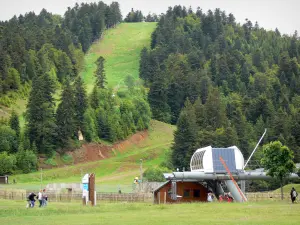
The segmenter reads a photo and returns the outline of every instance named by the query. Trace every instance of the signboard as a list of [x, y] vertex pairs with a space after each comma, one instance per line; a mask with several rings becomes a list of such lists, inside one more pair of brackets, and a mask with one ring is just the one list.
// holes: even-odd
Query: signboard
[[85, 203], [86, 205], [89, 200], [89, 174], [85, 174], [83, 178], [82, 179], [82, 196], [83, 200], [85, 197]]
[[83, 190], [89, 191], [87, 190], [89, 190], [88, 187], [89, 189], [89, 184], [87, 183], [83, 183]]
[[89, 182], [89, 174], [85, 174], [83, 178], [82, 177], [82, 182], [83, 184], [86, 183], [88, 184]]

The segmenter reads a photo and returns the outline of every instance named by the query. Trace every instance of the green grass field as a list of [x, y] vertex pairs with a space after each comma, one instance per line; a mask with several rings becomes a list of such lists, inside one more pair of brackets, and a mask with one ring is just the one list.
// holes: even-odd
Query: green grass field
[[156, 23], [122, 23], [116, 27], [118, 28], [108, 30], [105, 32], [104, 37], [93, 45], [85, 57], [85, 66], [81, 75], [86, 83], [88, 92], [91, 92], [95, 82], [94, 72], [96, 68], [95, 62], [99, 56], [103, 56], [106, 60], [105, 67], [108, 86], [113, 88], [116, 87], [121, 87], [124, 83], [124, 79], [129, 75], [133, 76], [137, 80], [139, 76], [139, 67], [140, 53], [143, 47], [149, 47], [152, 33], [156, 27]]
[[49, 203], [48, 208], [40, 208], [26, 209], [24, 200], [23, 202], [0, 200], [0, 218], [1, 224], [9, 225], [20, 224], [24, 225], [29, 224], [58, 225], [69, 224], [73, 225], [96, 224], [115, 225], [119, 224], [138, 225], [145, 224], [158, 225], [162, 224], [169, 225], [191, 225], [208, 224], [212, 225], [243, 224], [243, 225], [252, 224], [268, 225], [299, 224], [300, 216], [300, 204], [293, 204], [285, 202], [265, 202], [240, 204], [236, 203], [229, 204], [225, 203], [202, 203], [162, 205], [157, 205], [142, 203], [108, 203], [98, 202], [98, 206], [94, 207], [83, 207], [80, 202], [70, 203]]
[[[96, 182], [98, 191], [109, 192], [117, 192], [119, 184], [123, 192], [132, 192], [132, 183], [135, 176], [139, 176], [140, 172], [140, 159], [143, 159], [143, 170], [149, 167], [156, 166], [163, 162], [166, 158], [166, 154], [170, 148], [173, 140], [173, 133], [176, 127], [157, 121], [151, 121], [151, 125], [149, 131], [149, 136], [138, 145], [134, 145], [123, 153], [117, 152], [115, 157], [110, 158], [100, 161], [81, 164], [43, 171], [43, 185], [50, 183], [80, 183], [82, 173], [96, 173]], [[16, 175], [11, 177], [10, 179], [16, 179], [17, 183], [5, 187], [28, 189], [38, 189], [41, 183], [40, 182], [41, 172], [35, 172], [35, 173]]]

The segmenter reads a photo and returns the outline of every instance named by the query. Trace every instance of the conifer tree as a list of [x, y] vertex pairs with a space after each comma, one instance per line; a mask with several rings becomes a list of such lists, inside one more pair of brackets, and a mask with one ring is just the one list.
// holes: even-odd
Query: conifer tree
[[9, 121], [11, 129], [13, 129], [16, 133], [17, 138], [21, 137], [20, 136], [20, 125], [18, 116], [16, 112], [14, 111], [13, 111], [10, 118], [10, 121]]
[[197, 141], [197, 130], [198, 130], [196, 121], [195, 110], [192, 104], [188, 101], [186, 101], [185, 106], [180, 115], [177, 124], [177, 129], [174, 133], [174, 144], [172, 147], [173, 152], [172, 153], [172, 162], [175, 168], [182, 169], [184, 166], [186, 169], [190, 167], [189, 166], [190, 159], [195, 150]]
[[100, 104], [99, 93], [97, 85], [95, 85], [90, 96], [90, 105], [95, 111], [99, 106]]
[[40, 153], [45, 153], [51, 155], [56, 147], [56, 125], [55, 120], [54, 109], [55, 105], [53, 95], [55, 91], [55, 84], [54, 82], [47, 73], [39, 77], [34, 78], [32, 87], [27, 107], [26, 115], [28, 134], [31, 143], [35, 143]]
[[62, 147], [65, 147], [69, 139], [73, 139], [76, 135], [76, 122], [75, 115], [76, 117], [75, 110], [75, 106], [74, 91], [72, 87], [68, 81], [67, 81], [61, 96], [61, 101], [59, 105], [56, 113], [57, 129], [58, 137]]
[[96, 83], [98, 87], [103, 89], [107, 83], [106, 81], [106, 77], [104, 65], [105, 60], [101, 55], [97, 60], [96, 62], [97, 68], [95, 72], [96, 79], [97, 79]]
[[74, 99], [75, 117], [77, 129], [82, 129], [83, 125], [84, 117], [85, 112], [88, 106], [88, 103], [86, 91], [82, 78], [80, 76], [75, 80], [74, 87]]

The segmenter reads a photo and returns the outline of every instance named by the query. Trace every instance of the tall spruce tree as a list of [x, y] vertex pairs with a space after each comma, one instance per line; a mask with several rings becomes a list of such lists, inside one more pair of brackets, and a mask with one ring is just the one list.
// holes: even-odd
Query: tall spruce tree
[[174, 144], [172, 147], [172, 162], [175, 168], [182, 169], [184, 166], [186, 169], [190, 167], [189, 166], [190, 159], [192, 155], [195, 150], [197, 141], [197, 134], [198, 130], [194, 106], [189, 102], [191, 101], [186, 101], [184, 110], [182, 110], [177, 123], [177, 129], [174, 133]]
[[97, 85], [95, 85], [90, 96], [89, 97], [90, 102], [90, 106], [95, 110], [99, 107], [100, 103], [99, 95], [99, 91]]
[[21, 137], [20, 136], [20, 125], [18, 115], [14, 110], [11, 115], [9, 123], [12, 130], [13, 129], [16, 133], [17, 138]]
[[74, 87], [74, 94], [75, 100], [74, 98], [75, 117], [77, 129], [81, 130], [83, 128], [84, 116], [86, 110], [88, 106], [88, 103], [86, 91], [82, 78], [80, 76], [75, 80]]
[[96, 62], [97, 68], [95, 72], [96, 79], [97, 79], [96, 83], [98, 87], [103, 89], [107, 83], [106, 81], [106, 77], [104, 65], [105, 60], [101, 55], [97, 60]]
[[73, 88], [68, 81], [67, 81], [61, 96], [61, 101], [58, 107], [56, 114], [57, 128], [58, 138], [62, 147], [66, 146], [69, 139], [74, 139], [75, 136], [76, 138], [76, 122], [75, 105], [74, 92]]
[[55, 108], [55, 104], [53, 96], [55, 92], [55, 83], [47, 73], [39, 77], [34, 78], [27, 107], [26, 116], [27, 125], [28, 133], [31, 144], [35, 143], [40, 154], [41, 153], [45, 153], [49, 155], [55, 150], [56, 146], [56, 132], [55, 113], [54, 115]]

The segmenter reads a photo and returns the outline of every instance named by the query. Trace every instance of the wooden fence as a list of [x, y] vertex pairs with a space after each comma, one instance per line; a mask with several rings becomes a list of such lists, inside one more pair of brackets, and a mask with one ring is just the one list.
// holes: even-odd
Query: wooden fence
[[[149, 203], [153, 202], [153, 194], [149, 193], [125, 193], [121, 194], [115, 193], [97, 193], [97, 201], [118, 202], [149, 202]], [[61, 202], [82, 201], [82, 194], [78, 193], [68, 193], [70, 194], [63, 193], [47, 192], [49, 202]], [[281, 201], [281, 193], [265, 192], [259, 192], [257, 193], [246, 193], [246, 198], [247, 196], [248, 201], [253, 202], [270, 200], [269, 201]], [[27, 197], [30, 192], [25, 190], [6, 190], [0, 189], [0, 199], [22, 200], [26, 201]], [[290, 198], [290, 193], [284, 193], [284, 200], [289, 202]]]
[[[153, 195], [150, 193], [140, 193], [142, 194], [134, 193], [126, 193], [122, 194], [112, 193], [97, 193], [97, 201], [119, 202], [153, 202]], [[78, 201], [82, 201], [82, 194], [76, 194], [72, 193], [68, 194], [61, 193], [57, 193], [51, 192], [53, 193], [47, 193], [49, 203], [50, 202], [65, 202]], [[22, 200], [26, 201], [27, 197], [28, 196], [30, 192], [22, 191], [0, 190], [0, 199], [21, 200]]]
[[[253, 202], [269, 200], [272, 201], [281, 201], [281, 193], [267, 192], [258, 192], [256, 193], [246, 193], [246, 198], [247, 196], [248, 201]], [[290, 193], [284, 193], [284, 199], [285, 201], [289, 201], [290, 199]]]

